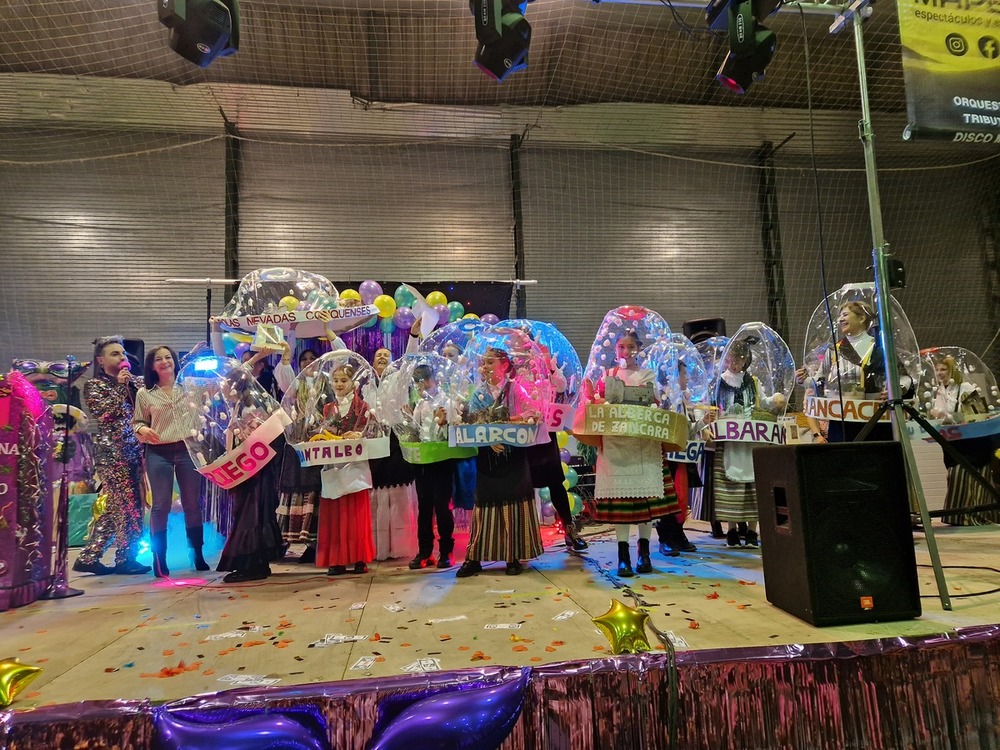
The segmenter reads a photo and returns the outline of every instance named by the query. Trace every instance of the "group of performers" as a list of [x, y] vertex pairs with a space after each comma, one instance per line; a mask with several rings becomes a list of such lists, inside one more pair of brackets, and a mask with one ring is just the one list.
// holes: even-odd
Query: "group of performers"
[[[598, 331], [585, 371], [571, 376], [531, 321], [463, 328], [469, 335], [423, 340], [419, 320], [413, 324], [410, 352], [394, 361], [388, 349], [376, 350], [371, 363], [341, 347], [321, 356], [306, 347], [293, 363], [288, 342], [250, 354], [240, 366], [219, 364], [218, 379], [178, 378], [178, 357], [167, 345], [149, 350], [142, 378], [132, 373], [119, 337], [95, 341], [94, 373], [83, 394], [97, 425], [94, 463], [108, 501], [72, 569], [98, 575], [148, 573], [136, 559], [143, 524], [144, 460], [152, 496], [150, 531], [154, 576], [168, 576], [166, 526], [176, 477], [195, 569], [206, 571], [199, 500], [205, 475], [230, 490], [233, 520], [218, 567], [228, 583], [265, 579], [291, 543], [307, 545], [297, 561], [326, 568], [328, 575], [363, 574], [373, 559], [410, 558], [410, 570], [454, 567], [454, 507], [472, 508], [471, 537], [457, 577], [475, 576], [487, 562], [502, 562], [511, 576], [543, 551], [534, 489], [546, 488], [564, 529], [566, 551], [581, 552], [589, 546], [575, 531], [555, 433], [571, 423], [579, 439], [597, 447], [593, 519], [615, 526], [620, 577], [652, 572], [651, 537], [655, 523], [661, 554], [672, 556], [697, 550], [684, 533], [690, 491], [704, 484], [702, 514], [730, 547], [759, 547], [752, 453], [755, 444], [785, 441], [777, 425], [797, 381], [813, 398], [886, 399], [885, 365], [870, 305], [850, 299], [836, 309], [837, 337], [798, 371], [782, 338], [763, 324], [746, 324], [719, 351], [719, 362], [705, 360], [654, 311], [627, 305], [609, 312]], [[979, 387], [962, 381], [953, 357], [936, 358], [936, 389], [928, 401], [931, 416], [946, 422], [959, 419], [970, 402], [991, 410]], [[587, 427], [594, 408], [610, 404], [677, 413], [672, 432], [632, 430], [611, 420], [600, 429]], [[852, 440], [863, 423], [808, 418], [817, 442]], [[914, 395], [920, 378], [901, 362], [898, 386], [904, 398]], [[272, 384], [262, 381], [259, 362], [280, 350]], [[115, 566], [104, 565], [101, 558], [114, 542]], [[631, 552], [632, 525], [639, 529], [634, 568]], [[632, 419], [641, 412], [623, 410], [617, 420]], [[683, 458], [689, 446], [699, 446], [694, 460]], [[878, 425], [871, 437], [884, 438], [887, 426]], [[462, 425], [494, 428], [455, 432]]]

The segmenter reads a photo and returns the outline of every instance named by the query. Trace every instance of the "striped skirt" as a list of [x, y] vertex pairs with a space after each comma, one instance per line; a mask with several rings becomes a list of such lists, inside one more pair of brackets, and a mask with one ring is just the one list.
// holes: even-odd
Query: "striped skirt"
[[[948, 469], [947, 480], [947, 491], [944, 509], [961, 509], [994, 504], [999, 501], [970, 476], [967, 471], [959, 466], [953, 466]], [[972, 513], [941, 517], [944, 523], [960, 526], [970, 526], [1000, 523], [1000, 511], [989, 511], [981, 513]], [[979, 470], [979, 474], [993, 486], [991, 468], [988, 464]]]
[[518, 501], [500, 504], [476, 504], [472, 512], [471, 533], [465, 560], [478, 561], [499, 561], [508, 562], [537, 558], [543, 551], [539, 523], [533, 497], [528, 497]]
[[[605, 523], [618, 524], [635, 524], [648, 523], [672, 512], [676, 512], [676, 496], [672, 491], [672, 481], [671, 483], [672, 500], [670, 501], [662, 497], [636, 498], [597, 498], [594, 519]], [[675, 510], [671, 512], [671, 501], [674, 505]]]
[[686, 493], [686, 470], [682, 465], [668, 461], [664, 458], [662, 470], [664, 487], [662, 500], [666, 508], [664, 515], [672, 515], [686, 513], [687, 504], [685, 496], [683, 503], [678, 490], [678, 485], [675, 479], [675, 474], [679, 465], [684, 473], [684, 488]]
[[315, 543], [317, 538], [317, 516], [316, 512], [319, 496], [317, 491], [307, 492], [282, 492], [279, 496], [279, 502], [276, 512], [278, 524], [281, 532], [283, 542], [287, 544], [304, 543], [311, 545]]
[[726, 477], [724, 455], [726, 443], [717, 443], [713, 468], [713, 504], [714, 520], [729, 522], [753, 522], [758, 520], [758, 512], [754, 482], [736, 482]]

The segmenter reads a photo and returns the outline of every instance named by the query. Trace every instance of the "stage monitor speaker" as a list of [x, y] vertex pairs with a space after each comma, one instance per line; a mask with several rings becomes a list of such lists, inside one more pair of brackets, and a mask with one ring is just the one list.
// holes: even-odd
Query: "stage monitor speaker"
[[819, 445], [770, 446], [753, 450], [766, 597], [772, 604], [813, 625], [822, 626], [902, 620], [918, 617], [921, 613], [905, 468], [901, 445], [894, 441]]
[[135, 375], [142, 375], [145, 356], [145, 351], [144, 340], [125, 338], [123, 341], [123, 347], [131, 365], [131, 372]]
[[721, 318], [704, 318], [685, 321], [683, 324], [683, 333], [691, 342], [696, 344], [706, 339], [716, 336], [726, 336], [726, 326], [725, 319]]

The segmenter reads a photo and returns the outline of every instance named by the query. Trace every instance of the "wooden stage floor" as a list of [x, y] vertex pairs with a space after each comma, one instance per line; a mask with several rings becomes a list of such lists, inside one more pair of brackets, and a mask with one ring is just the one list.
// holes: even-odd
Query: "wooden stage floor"
[[[404, 560], [375, 563], [367, 575], [330, 578], [314, 567], [280, 562], [267, 582], [225, 586], [220, 573], [194, 574], [176, 541], [169, 562], [175, 579], [158, 581], [149, 576], [72, 576], [70, 584], [86, 590], [83, 596], [61, 601], [42, 601], [0, 614], [0, 657], [15, 657], [44, 669], [11, 706], [16, 709], [95, 699], [172, 699], [252, 684], [286, 685], [397, 675], [420, 668], [450, 670], [489, 665], [532, 665], [608, 655], [608, 643], [590, 619], [607, 611], [612, 597], [633, 604], [615, 586], [616, 543], [610, 526], [586, 529], [592, 548], [582, 556], [569, 555], [550, 529], [543, 530], [547, 551], [518, 577], [506, 577], [503, 564], [492, 565], [481, 575], [459, 581], [452, 570], [409, 571]], [[758, 550], [730, 550], [708, 536], [706, 524], [693, 522], [688, 533], [699, 552], [672, 559], [653, 554], [655, 572], [625, 581], [649, 604], [653, 623], [680, 639], [678, 649], [705, 649], [839, 641], [937, 634], [970, 625], [1000, 623], [1000, 593], [953, 599], [953, 611], [942, 610], [930, 567], [918, 568], [925, 614], [913, 621], [816, 629], [766, 602]], [[993, 566], [1000, 534], [999, 527], [953, 528], [935, 527], [943, 563], [947, 566]], [[952, 567], [945, 571], [953, 597], [1000, 587], [1000, 572]], [[929, 563], [923, 534], [916, 541], [918, 564]], [[337, 643], [333, 635], [368, 636], [362, 640]], [[459, 535], [459, 561], [468, 535]]]

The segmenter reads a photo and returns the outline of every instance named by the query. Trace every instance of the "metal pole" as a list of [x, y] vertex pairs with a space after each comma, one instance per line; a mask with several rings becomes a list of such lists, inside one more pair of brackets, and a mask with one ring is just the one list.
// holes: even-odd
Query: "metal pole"
[[864, 54], [863, 19], [859, 13], [852, 16], [861, 98], [862, 118], [858, 125], [864, 153], [873, 250], [873, 261], [880, 341], [883, 348], [886, 372], [886, 387], [891, 411], [894, 436], [902, 445], [910, 489], [916, 499], [925, 533], [925, 537], [942, 606], [946, 611], [952, 608], [924, 494], [917, 470], [915, 458], [906, 428], [897, 373], [897, 357], [893, 332], [886, 261], [888, 245], [884, 237], [873, 142], [870, 107]]

